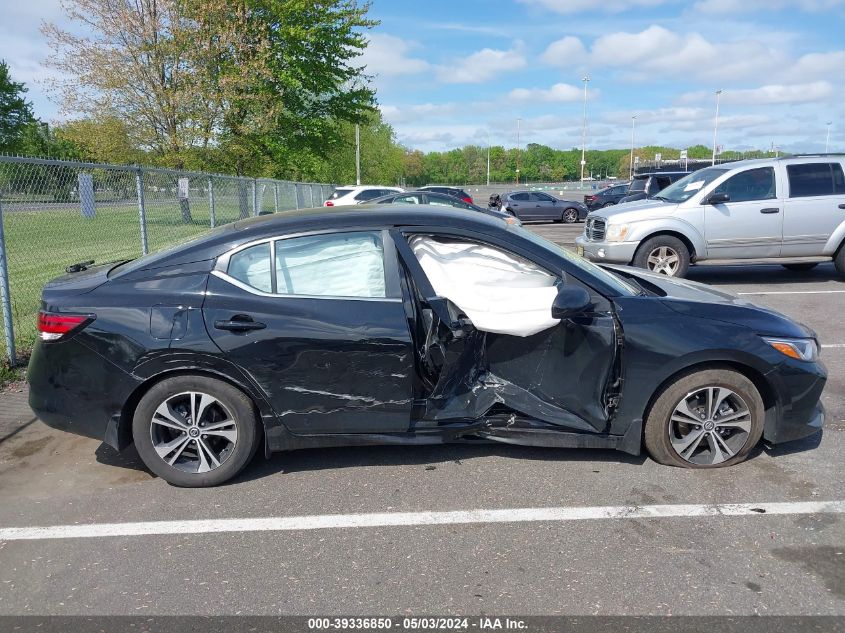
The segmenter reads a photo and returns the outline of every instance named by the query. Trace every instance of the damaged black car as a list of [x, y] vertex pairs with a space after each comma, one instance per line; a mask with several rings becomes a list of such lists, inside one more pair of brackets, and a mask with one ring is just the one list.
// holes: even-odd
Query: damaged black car
[[782, 315], [706, 286], [624, 267], [597, 266], [505, 219], [416, 204], [408, 207], [315, 209], [244, 220], [216, 229], [198, 240], [132, 261], [82, 267], [46, 285], [29, 372], [31, 406], [45, 424], [100, 440], [121, 451], [132, 443], [151, 471], [179, 487], [220, 485], [241, 471], [256, 453], [341, 445], [494, 442], [538, 446], [615, 449], [636, 455], [644, 448], [658, 463], [691, 468], [721, 467], [741, 462], [762, 439], [777, 444], [819, 432], [825, 419], [820, 397], [826, 378], [814, 332]]

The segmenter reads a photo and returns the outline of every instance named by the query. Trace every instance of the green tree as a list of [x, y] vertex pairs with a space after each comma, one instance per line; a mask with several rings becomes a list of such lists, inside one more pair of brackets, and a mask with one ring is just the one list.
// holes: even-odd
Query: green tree
[[0, 153], [13, 153], [21, 150], [21, 141], [28, 127], [35, 122], [31, 104], [25, 98], [26, 88], [24, 84], [12, 80], [7, 63], [0, 59]]

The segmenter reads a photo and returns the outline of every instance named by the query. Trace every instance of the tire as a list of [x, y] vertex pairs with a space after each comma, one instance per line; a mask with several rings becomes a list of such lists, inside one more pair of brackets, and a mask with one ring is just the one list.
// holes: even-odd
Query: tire
[[601, 206], [603, 207], [600, 208], [607, 208], [615, 205], [617, 203], [612, 202], [608, 202]]
[[642, 268], [669, 276], [683, 278], [688, 273], [690, 262], [690, 253], [685, 244], [678, 238], [668, 235], [660, 235], [646, 240], [640, 245], [635, 254], [632, 262], [634, 266]]
[[[141, 398], [135, 411], [132, 428], [135, 445], [142, 460], [152, 472], [173, 485], [184, 487], [205, 487], [219, 485], [238, 474], [254, 456], [259, 442], [258, 424], [252, 401], [242, 391], [223, 381], [205, 376], [194, 375], [169, 378], [156, 384]], [[196, 424], [192, 419], [198, 410], [199, 414]]]
[[561, 222], [568, 224], [577, 223], [579, 214], [577, 209], [573, 208], [568, 208], [563, 211], [561, 218]]
[[842, 277], [845, 277], [845, 243], [839, 249], [834, 258], [833, 261], [838, 274]]
[[797, 272], [809, 271], [816, 267], [819, 263], [804, 263], [782, 264], [782, 265], [786, 270]]
[[[694, 469], [724, 467], [743, 461], [760, 440], [764, 427], [765, 409], [761, 396], [752, 381], [736, 371], [725, 368], [719, 369], [694, 370], [679, 377], [660, 393], [648, 414], [645, 424], [644, 441], [647, 451], [655, 461], [667, 465]], [[712, 392], [711, 401], [721, 402], [721, 408], [715, 416], [707, 412], [707, 391]], [[707, 413], [705, 420], [679, 411], [679, 409], [693, 413]], [[744, 410], [748, 415], [735, 417]], [[724, 426], [720, 426], [719, 419], [725, 419]], [[700, 408], [692, 406], [700, 402]], [[689, 419], [690, 425], [682, 421]]]

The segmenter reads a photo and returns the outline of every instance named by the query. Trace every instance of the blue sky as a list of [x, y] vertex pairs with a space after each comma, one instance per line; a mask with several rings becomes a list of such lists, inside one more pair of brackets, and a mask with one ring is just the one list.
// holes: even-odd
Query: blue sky
[[[371, 44], [361, 61], [374, 76], [380, 108], [404, 145], [424, 150], [445, 149], [470, 143], [516, 146], [516, 118], [521, 118], [521, 143], [536, 142], [560, 148], [580, 146], [583, 99], [582, 77], [589, 74], [588, 113], [588, 146], [592, 148], [629, 147], [632, 115], [637, 115], [636, 145], [663, 144], [680, 147], [712, 143], [716, 89], [722, 88], [719, 143], [729, 149], [769, 148], [773, 143], [786, 151], [823, 151], [828, 120], [832, 122], [830, 149], [845, 151], [845, 85], [845, 0], [451, 0], [373, 0], [371, 14], [382, 23], [370, 32]], [[0, 56], [9, 62], [15, 77], [28, 83], [37, 115], [50, 121], [66, 117], [47, 97], [43, 83], [49, 72], [41, 65], [47, 53], [38, 28], [41, 20], [64, 21], [58, 0], [31, 0], [4, 8], [5, 18], [0, 26]]]

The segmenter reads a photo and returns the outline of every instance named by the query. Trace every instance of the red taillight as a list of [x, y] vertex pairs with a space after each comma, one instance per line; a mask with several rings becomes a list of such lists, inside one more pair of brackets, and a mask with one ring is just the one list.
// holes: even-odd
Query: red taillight
[[465, 197], [461, 200], [469, 204], [473, 204], [473, 199], [470, 197]]
[[335, 206], [334, 205], [334, 204], [331, 200], [327, 200], [326, 202], [325, 200], [324, 206], [329, 207]]
[[52, 313], [40, 311], [38, 315], [37, 326], [38, 331], [42, 339], [49, 341], [57, 340], [70, 333], [87, 322], [94, 319], [92, 315], [77, 315]]

